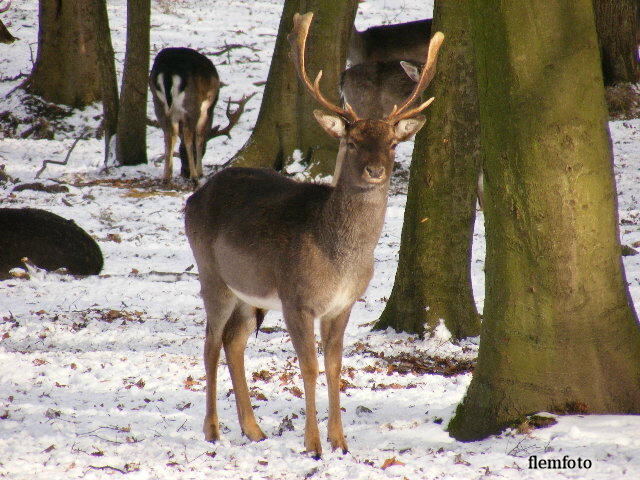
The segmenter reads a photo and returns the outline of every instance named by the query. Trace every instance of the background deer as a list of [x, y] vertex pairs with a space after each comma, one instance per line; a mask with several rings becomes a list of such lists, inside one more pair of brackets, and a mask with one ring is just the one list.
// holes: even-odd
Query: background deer
[[363, 31], [358, 31], [354, 25], [350, 39], [348, 53], [348, 60], [351, 65], [380, 61], [405, 60], [421, 63], [425, 61], [428, 48], [428, 40], [431, 36], [432, 18], [405, 23], [371, 27]]
[[329, 396], [328, 437], [332, 448], [347, 451], [341, 420], [339, 392], [343, 337], [353, 304], [365, 291], [373, 272], [373, 253], [381, 232], [387, 203], [389, 182], [397, 143], [408, 140], [423, 126], [425, 119], [419, 115], [433, 99], [410, 109], [435, 73], [435, 62], [443, 37], [440, 32], [432, 38], [428, 62], [410, 96], [384, 119], [361, 119], [348, 104], [343, 109], [331, 103], [320, 92], [321, 71], [313, 84], [308, 78], [305, 66], [305, 44], [313, 13], [294, 16], [294, 28], [289, 38], [298, 75], [314, 97], [331, 115], [316, 109], [313, 116], [330, 136], [345, 140], [347, 146], [343, 171], [336, 186], [297, 182], [265, 169], [231, 168], [219, 172], [188, 199], [186, 207], [186, 232], [198, 267], [207, 320], [204, 358], [207, 375], [206, 412], [203, 429], [207, 440], [214, 441], [220, 438], [216, 401], [216, 380], [220, 348], [224, 347], [234, 389], [239, 420], [243, 433], [253, 441], [263, 440], [265, 436], [256, 421], [250, 402], [244, 369], [244, 352], [248, 338], [268, 309], [281, 310], [299, 361], [304, 383], [306, 411], [305, 448], [317, 458], [322, 452], [315, 408], [315, 393], [318, 370], [313, 321], [319, 318]]
[[[381, 119], [390, 114], [394, 106], [399, 105], [410, 95], [416, 83], [419, 79], [421, 65], [403, 61], [388, 61], [386, 62], [372, 62], [355, 65], [344, 71], [341, 76], [340, 94], [343, 105], [349, 104], [360, 118]], [[332, 185], [336, 185], [340, 174], [347, 144], [341, 140], [338, 152], [333, 176]]]
[[154, 61], [151, 71], [149, 84], [153, 99], [156, 116], [164, 134], [165, 144], [165, 155], [164, 178], [165, 183], [171, 182], [173, 153], [176, 140], [180, 136], [181, 175], [195, 181], [203, 175], [202, 163], [207, 141], [215, 136], [228, 135], [243, 113], [245, 104], [253, 95], [244, 97], [238, 102], [238, 108], [232, 112], [228, 101], [226, 113], [229, 123], [224, 129], [219, 126], [212, 128], [212, 115], [219, 96], [220, 80], [214, 65], [207, 57], [190, 48], [165, 48], [159, 52]]

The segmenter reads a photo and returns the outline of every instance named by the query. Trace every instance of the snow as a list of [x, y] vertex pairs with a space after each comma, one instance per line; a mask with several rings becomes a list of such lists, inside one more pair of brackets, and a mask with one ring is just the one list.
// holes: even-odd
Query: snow
[[[326, 380], [320, 375], [317, 402], [324, 453], [319, 462], [303, 454], [304, 402], [299, 396], [302, 383], [294, 353], [279, 313], [269, 313], [258, 336], [250, 339], [246, 354], [246, 369], [258, 421], [269, 439], [255, 444], [240, 435], [228, 370], [219, 369], [219, 406], [223, 437], [218, 444], [205, 443], [201, 429], [204, 412], [204, 371], [202, 360], [204, 313], [197, 278], [190, 268], [194, 262], [184, 235], [182, 210], [188, 189], [160, 189], [161, 161], [138, 167], [104, 169], [103, 141], [93, 137], [101, 110], [96, 104], [64, 120], [52, 141], [0, 137], [0, 163], [15, 181], [0, 185], [3, 207], [39, 207], [74, 220], [97, 240], [106, 259], [102, 276], [80, 279], [38, 271], [29, 278], [0, 281], [0, 408], [0, 479], [140, 478], [293, 479], [383, 479], [558, 478], [603, 479], [640, 478], [640, 416], [563, 416], [553, 426], [525, 433], [512, 431], [474, 443], [455, 442], [444, 430], [472, 377], [467, 373], [450, 376], [399, 372], [379, 356], [426, 359], [434, 356], [459, 362], [475, 358], [478, 339], [453, 344], [443, 324], [431, 339], [369, 330], [383, 309], [395, 275], [405, 197], [400, 186], [390, 199], [386, 224], [376, 254], [376, 273], [366, 294], [355, 306], [345, 340], [343, 418], [350, 454], [332, 453], [324, 440], [327, 420]], [[205, 173], [229, 158], [244, 144], [256, 119], [283, 3], [275, 0], [245, 2], [229, 0], [155, 0], [152, 6], [152, 55], [165, 46], [190, 46], [211, 54], [234, 42], [248, 46], [212, 58], [224, 83], [215, 118], [224, 119], [224, 99], [257, 91], [231, 138], [211, 141], [205, 159]], [[19, 41], [12, 45], [0, 45], [0, 112], [9, 110], [19, 118], [30, 116], [22, 94], [7, 95], [30, 70], [37, 36], [37, 1], [15, 2], [2, 18]], [[622, 240], [628, 246], [640, 241], [637, 187], [640, 181], [640, 120], [610, 122], [615, 153]], [[360, 4], [357, 28], [422, 18], [431, 14], [420, 0], [368, 0]], [[51, 194], [27, 190], [11, 193], [15, 184], [33, 181], [44, 160], [63, 160], [76, 137], [86, 128], [89, 138], [79, 141], [66, 166], [48, 165], [40, 181], [68, 185], [69, 193]], [[484, 227], [479, 212], [473, 252], [474, 291], [480, 311], [484, 300]], [[125, 0], [109, 1], [109, 11], [119, 74], [124, 54]], [[528, 456], [592, 460], [591, 470], [529, 470]], [[632, 298], [640, 302], [640, 255], [624, 258]], [[156, 160], [164, 149], [160, 130], [149, 128], [149, 157]], [[397, 154], [401, 168], [407, 168], [412, 146], [404, 144]], [[295, 161], [289, 171], [301, 174]]]

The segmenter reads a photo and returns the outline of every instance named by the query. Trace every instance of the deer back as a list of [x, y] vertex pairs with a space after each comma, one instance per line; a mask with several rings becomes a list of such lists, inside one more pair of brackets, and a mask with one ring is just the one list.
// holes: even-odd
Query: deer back
[[348, 60], [351, 65], [371, 62], [395, 60], [407, 60], [420, 63], [424, 62], [426, 57], [429, 39], [431, 36], [432, 18], [405, 23], [371, 27], [363, 31], [359, 31], [354, 27], [351, 35], [348, 54]]

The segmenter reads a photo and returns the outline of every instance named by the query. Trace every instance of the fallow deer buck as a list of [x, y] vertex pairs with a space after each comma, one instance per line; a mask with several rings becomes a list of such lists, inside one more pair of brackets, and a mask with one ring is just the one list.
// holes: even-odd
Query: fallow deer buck
[[341, 419], [339, 392], [343, 337], [353, 304], [365, 291], [373, 272], [373, 253], [382, 229], [388, 196], [389, 181], [397, 143], [407, 140], [421, 128], [426, 119], [419, 115], [433, 99], [410, 108], [434, 75], [438, 50], [444, 37], [438, 32], [431, 41], [428, 61], [411, 95], [384, 119], [360, 119], [348, 104], [344, 109], [329, 102], [320, 91], [321, 70], [312, 84], [306, 73], [305, 60], [306, 39], [313, 14], [294, 15], [294, 27], [289, 39], [292, 45], [292, 55], [299, 77], [318, 102], [332, 114], [315, 109], [314, 115], [321, 127], [331, 136], [345, 139], [348, 146], [342, 174], [335, 188], [325, 184], [297, 182], [270, 170], [245, 168], [229, 168], [214, 175], [188, 199], [186, 206], [186, 233], [198, 266], [207, 319], [204, 359], [207, 378], [204, 432], [206, 440], [216, 441], [220, 436], [216, 399], [216, 381], [220, 348], [224, 347], [229, 368], [242, 432], [251, 440], [258, 441], [266, 437], [257, 423], [251, 406], [244, 370], [244, 352], [249, 334], [258, 327], [266, 309], [281, 310], [298, 359], [303, 378], [306, 409], [305, 448], [318, 459], [322, 451], [315, 409], [315, 395], [318, 370], [313, 321], [319, 318], [329, 396], [328, 437], [332, 448], [347, 451]]
[[164, 183], [170, 182], [172, 177], [173, 153], [176, 140], [180, 136], [181, 175], [195, 181], [203, 175], [202, 162], [208, 140], [221, 135], [229, 135], [230, 131], [237, 122], [243, 112], [245, 103], [254, 95], [244, 97], [238, 102], [238, 108], [232, 112], [228, 101], [226, 113], [229, 123], [224, 129], [217, 126], [212, 128], [212, 115], [219, 96], [220, 82], [215, 66], [207, 57], [190, 48], [165, 48], [159, 52], [155, 59], [151, 70], [149, 83], [153, 99], [156, 116], [164, 134], [165, 146]]

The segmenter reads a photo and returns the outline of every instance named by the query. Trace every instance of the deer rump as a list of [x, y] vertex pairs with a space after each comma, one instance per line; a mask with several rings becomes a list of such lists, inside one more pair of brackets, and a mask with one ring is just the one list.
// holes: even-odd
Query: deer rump
[[[186, 48], [164, 48], [155, 58], [150, 79], [156, 116], [164, 131], [170, 130], [172, 124], [179, 124], [179, 137], [183, 139], [183, 128], [187, 125], [195, 125], [203, 131], [204, 142], [200, 146], [203, 156], [206, 149], [206, 140], [211, 130], [213, 110], [218, 100], [220, 87], [220, 81], [216, 68], [208, 58], [192, 49]], [[190, 178], [190, 170], [187, 153], [187, 147], [181, 139], [179, 150], [181, 165], [181, 177]], [[194, 154], [198, 151], [194, 134], [191, 149]]]

